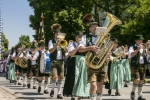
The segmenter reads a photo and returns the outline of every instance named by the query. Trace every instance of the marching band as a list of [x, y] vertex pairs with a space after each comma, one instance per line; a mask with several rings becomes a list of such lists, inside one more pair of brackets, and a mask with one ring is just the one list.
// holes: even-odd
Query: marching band
[[[75, 38], [67, 44], [64, 38], [66, 34], [61, 32], [61, 25], [57, 23], [53, 24], [51, 28], [54, 38], [49, 41], [48, 46], [48, 50], [46, 50], [46, 45], [44, 39], [39, 41], [37, 46], [35, 41], [33, 41], [31, 47], [29, 51], [25, 51], [25, 48], [19, 46], [11, 48], [11, 52], [8, 56], [4, 61], [0, 63], [0, 64], [4, 66], [0, 66], [0, 74], [4, 70], [8, 69], [7, 79], [12, 83], [20, 85], [23, 83], [23, 87], [31, 88], [31, 79], [33, 79], [33, 89], [37, 89], [38, 94], [41, 92], [42, 80], [44, 79], [44, 94], [50, 94], [50, 97], [53, 97], [55, 92], [54, 89], [57, 81], [57, 87], [58, 91], [57, 96], [58, 99], [63, 99], [63, 96], [71, 97], [71, 100], [75, 100], [75, 97], [82, 98], [86, 98], [87, 96], [91, 100], [101, 100], [103, 93], [103, 85], [105, 85], [105, 88], [108, 89], [108, 95], [111, 95], [112, 89], [116, 89], [115, 96], [121, 96], [119, 90], [125, 88], [123, 87], [128, 87], [127, 83], [131, 81], [131, 78], [133, 78], [133, 84], [130, 96], [132, 100], [134, 100], [136, 93], [135, 91], [138, 87], [138, 100], [146, 100], [142, 94], [142, 90], [146, 74], [145, 65], [150, 70], [150, 52], [149, 48], [150, 42], [148, 41], [145, 46], [143, 43], [144, 38], [140, 35], [135, 35], [135, 44], [128, 49], [128, 45], [119, 46], [119, 41], [115, 38], [111, 38], [111, 42], [112, 46], [105, 56], [101, 59], [106, 59], [102, 64], [102, 66], [97, 68], [97, 66], [94, 62], [98, 62], [100, 58], [99, 57], [97, 52], [102, 51], [100, 50], [105, 50], [105, 42], [109, 40], [105, 39], [102, 44], [104, 48], [99, 48], [99, 43], [94, 43], [98, 40], [96, 32], [98, 26], [98, 22], [92, 22], [90, 18], [90, 20], [88, 28], [91, 33], [84, 35], [82, 31], [75, 31]], [[90, 52], [92, 53], [90, 54], [98, 58], [91, 60], [92, 63], [87, 62], [87, 53]], [[64, 78], [64, 62], [67, 66], [66, 77]], [[52, 87], [50, 93], [49, 92], [48, 84], [50, 78]], [[63, 79], [65, 79], [63, 93], [61, 92], [62, 84]], [[23, 78], [23, 82], [21, 82], [21, 78]], [[27, 68], [26, 66], [22, 64], [27, 64]], [[38, 82], [38, 88], [36, 83]], [[107, 39], [108, 37], [103, 36]], [[102, 36], [102, 34], [99, 35]]]

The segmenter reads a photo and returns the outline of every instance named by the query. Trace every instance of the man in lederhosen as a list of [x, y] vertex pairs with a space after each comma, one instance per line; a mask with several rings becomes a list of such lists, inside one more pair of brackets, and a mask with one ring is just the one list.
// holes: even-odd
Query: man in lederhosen
[[37, 50], [36, 51], [37, 47], [38, 46], [36, 46], [34, 41], [33, 40], [31, 47], [31, 51], [27, 52], [28, 65], [27, 76], [27, 87], [30, 88], [31, 80], [32, 76], [33, 78], [33, 89], [36, 89], [37, 88], [36, 85], [38, 74], [39, 69], [38, 71], [37, 61], [33, 58]]
[[58, 34], [63, 34], [61, 33], [60, 33], [61, 25], [56, 23], [57, 24], [53, 24], [51, 27], [52, 32], [54, 36], [54, 38], [53, 39], [49, 41], [48, 47], [51, 55], [50, 57], [51, 61], [51, 81], [52, 87], [50, 95], [52, 98], [54, 95], [54, 89], [57, 78], [58, 78], [57, 85], [58, 90], [57, 97], [59, 99], [63, 99], [61, 91], [62, 80], [64, 76], [64, 64], [65, 52], [67, 52], [67, 47], [62, 48], [58, 46], [59, 41], [58, 37], [57, 39]]
[[[107, 81], [107, 78], [105, 66], [100, 67], [102, 68], [97, 69], [93, 69], [88, 67], [88, 81], [90, 84], [90, 96], [91, 100], [96, 100], [96, 95], [97, 97], [97, 98], [101, 98], [102, 94], [103, 83]], [[98, 27], [98, 23], [96, 22], [92, 22], [89, 24], [89, 28], [90, 34], [85, 35], [82, 37], [82, 41], [79, 46], [79, 50], [77, 51], [81, 52], [85, 52], [90, 51], [97, 52], [98, 48], [98, 47], [94, 45], [94, 42], [97, 36], [95, 34], [96, 27]]]
[[[40, 70], [40, 66], [41, 68], [40, 64], [41, 66], [40, 61], [40, 60], [45, 58], [41, 58], [43, 54], [46, 58], [46, 55], [45, 42], [44, 40], [40, 40], [39, 43], [39, 49], [36, 53], [33, 58], [35, 60], [39, 60], [37, 61], [38, 63], [38, 69], [39, 67], [38, 76], [38, 80], [39, 84], [38, 89], [38, 93], [40, 93], [41, 92], [42, 78], [45, 77], [44, 88], [44, 93], [46, 94], [50, 93], [48, 91], [48, 83], [49, 73], [42, 73]], [[43, 64], [44, 67], [45, 63], [45, 61]]]
[[146, 52], [142, 47], [141, 43], [143, 42], [144, 38], [143, 39], [142, 35], [136, 35], [135, 38], [135, 44], [129, 48], [129, 51], [131, 55], [131, 63], [133, 78], [134, 78], [133, 83], [131, 95], [131, 99], [134, 100], [135, 98], [135, 91], [138, 86], [138, 100], [147, 100], [143, 97], [142, 92], [143, 84], [145, 77], [145, 65], [147, 64], [146, 60], [147, 62], [146, 57]]

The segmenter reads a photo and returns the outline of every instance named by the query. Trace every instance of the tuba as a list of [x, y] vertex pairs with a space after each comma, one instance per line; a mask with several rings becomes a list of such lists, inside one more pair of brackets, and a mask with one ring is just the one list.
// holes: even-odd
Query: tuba
[[15, 64], [23, 68], [27, 68], [27, 60], [24, 58], [19, 58], [19, 57], [21, 53], [25, 53], [25, 44], [24, 46], [23, 44], [22, 49], [18, 54], [16, 59], [15, 60]]
[[65, 40], [64, 39], [66, 34], [64, 33], [58, 33], [57, 39], [61, 39], [60, 40], [58, 44], [59, 47], [63, 48], [68, 46], [68, 42]]
[[[110, 38], [111, 35], [109, 33], [110, 30], [116, 25], [122, 24], [122, 22], [115, 16], [107, 12], [105, 12], [106, 17], [103, 27], [107, 28], [106, 29], [105, 35], [104, 33], [100, 33], [96, 38], [94, 43], [100, 50], [98, 52], [88, 51], [86, 55], [86, 62], [87, 66], [93, 69], [97, 69], [102, 67], [106, 60], [107, 56], [106, 56], [108, 52], [110, 52], [111, 51], [113, 47], [113, 43]], [[90, 19], [92, 18], [87, 18]]]

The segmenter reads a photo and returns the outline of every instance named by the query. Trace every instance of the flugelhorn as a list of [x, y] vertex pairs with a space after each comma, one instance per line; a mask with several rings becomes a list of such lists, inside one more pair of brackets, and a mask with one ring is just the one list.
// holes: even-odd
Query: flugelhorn
[[65, 40], [64, 39], [66, 34], [64, 33], [58, 33], [57, 39], [61, 40], [58, 42], [58, 46], [62, 48], [63, 48], [68, 46], [68, 42]]

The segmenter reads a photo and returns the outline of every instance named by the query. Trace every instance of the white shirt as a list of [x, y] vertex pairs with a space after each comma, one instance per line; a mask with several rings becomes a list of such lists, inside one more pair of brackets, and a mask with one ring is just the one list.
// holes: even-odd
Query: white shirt
[[[78, 45], [75, 41], [73, 45], [73, 42], [70, 42], [68, 46], [68, 53], [74, 49], [74, 48], [79, 46]], [[74, 45], [75, 43], [75, 47]]]
[[[144, 60], [143, 56], [140, 56], [139, 63], [140, 64], [144, 64]], [[130, 56], [133, 51], [134, 53], [134, 49], [132, 45], [129, 49], [129, 50]], [[141, 48], [139, 52], [142, 53], [143, 53], [143, 49]], [[133, 46], [138, 46], [136, 44]]]
[[[35, 59], [37, 59], [39, 56], [39, 51], [37, 51], [33, 57]], [[43, 51], [40, 52], [43, 54], [45, 54], [45, 58], [46, 58], [46, 54], [44, 49]]]
[[[82, 39], [78, 47], [78, 48], [82, 46], [86, 46], [87, 45], [86, 42], [86, 35], [82, 36]], [[97, 37], [92, 36], [92, 43], [91, 42], [90, 40], [89, 44], [90, 46], [94, 44], [91, 44], [94, 43], [94, 42], [96, 38]], [[89, 34], [92, 35], [92, 33]]]
[[[62, 59], [62, 53], [60, 48], [58, 46], [57, 48], [57, 55], [56, 59], [58, 60]], [[48, 46], [49, 50], [53, 48], [53, 45], [52, 40], [50, 40]]]
[[[32, 55], [32, 54], [31, 54], [28, 52], [27, 51], [26, 58], [26, 59], [30, 59]], [[36, 65], [36, 60], [31, 60], [31, 65]], [[36, 53], [35, 52], [35, 54], [36, 54]], [[34, 56], [35, 55], [33, 55], [33, 56]]]

